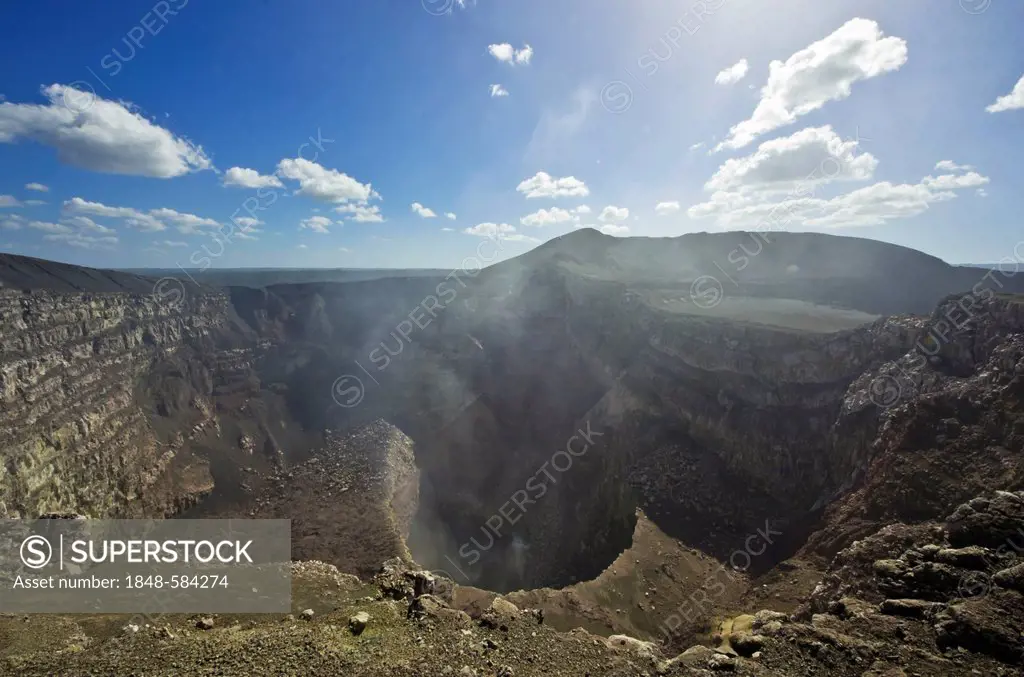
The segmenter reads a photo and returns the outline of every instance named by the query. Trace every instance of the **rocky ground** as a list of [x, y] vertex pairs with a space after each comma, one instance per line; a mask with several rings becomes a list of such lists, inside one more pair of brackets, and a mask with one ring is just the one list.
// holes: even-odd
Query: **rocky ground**
[[505, 597], [494, 597], [485, 608], [459, 609], [454, 583], [392, 560], [368, 584], [315, 561], [293, 565], [294, 613], [288, 616], [134, 617], [0, 617], [0, 672], [12, 675], [299, 675], [525, 675], [704, 676], [726, 673], [755, 676], [902, 677], [913, 675], [1020, 675], [1024, 661], [1024, 497], [1024, 493], [1001, 492], [978, 497], [957, 508], [945, 522], [889, 526], [840, 552], [813, 593], [793, 615], [769, 608], [722, 620], [708, 640], [678, 652], [625, 635], [602, 636], [583, 629], [557, 631], [543, 610], [518, 606]]
[[[766, 554], [779, 534], [767, 524], [744, 545], [742, 538], [737, 542], [732, 564], [717, 559], [696, 548], [688, 546], [665, 534], [642, 511], [638, 512], [631, 545], [596, 578], [559, 589], [546, 588], [508, 593], [506, 598], [518, 606], [542, 609], [547, 623], [560, 630], [567, 631], [580, 627], [603, 636], [622, 634], [660, 642], [667, 651], [686, 649], [694, 639], [709, 640], [719, 619], [750, 609], [752, 597], [779, 611], [792, 612], [806, 597], [820, 579], [820, 571], [812, 570], [809, 576], [802, 576], [798, 566], [788, 566], [784, 577], [755, 576], [736, 567], [747, 568], [748, 561]], [[497, 596], [490, 592], [459, 586], [455, 598], [457, 607], [471, 611], [484, 609]]]

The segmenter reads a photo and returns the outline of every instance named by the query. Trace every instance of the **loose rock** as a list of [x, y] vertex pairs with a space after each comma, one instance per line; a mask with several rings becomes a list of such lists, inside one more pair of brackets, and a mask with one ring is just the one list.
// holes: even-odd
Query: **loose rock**
[[370, 619], [368, 612], [361, 611], [349, 618], [349, 628], [354, 635], [359, 635], [364, 631]]

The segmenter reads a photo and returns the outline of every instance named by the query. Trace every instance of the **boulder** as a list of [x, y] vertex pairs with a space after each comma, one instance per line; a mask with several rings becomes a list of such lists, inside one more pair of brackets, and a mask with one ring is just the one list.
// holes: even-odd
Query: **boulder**
[[978, 545], [994, 548], [1004, 546], [1009, 542], [1021, 542], [1024, 532], [1024, 493], [996, 491], [994, 497], [971, 501], [958, 507], [948, 521], [949, 542], [956, 547]]
[[992, 577], [992, 581], [999, 586], [1016, 590], [1020, 592], [1024, 592], [1024, 563], [1022, 563], [999, 571]]
[[962, 568], [977, 570], [985, 570], [991, 560], [992, 554], [988, 549], [977, 546], [968, 546], [961, 548], [948, 548], [939, 550], [935, 555], [935, 560], [943, 563]]
[[365, 629], [370, 619], [369, 613], [361, 611], [350, 617], [348, 625], [351, 632], [355, 635], [361, 634]]
[[518, 617], [520, 613], [519, 608], [511, 602], [502, 597], [498, 596], [489, 605], [488, 610], [503, 618], [514, 619]]
[[[968, 600], [960, 604], [951, 605], [937, 615], [935, 624], [936, 642], [941, 648], [952, 648], [959, 647], [973, 652], [986, 654], [1004, 662], [1017, 663], [1024, 660], [1024, 646], [1021, 641], [1021, 628], [1016, 625], [1016, 619], [1010, 617], [989, 599], [996, 593], [989, 596]], [[1008, 595], [1016, 595], [1016, 593], [1004, 593]]]
[[707, 668], [714, 671], [734, 671], [736, 667], [736, 659], [728, 655], [716, 653], [716, 654], [710, 657], [707, 663]]
[[911, 618], [926, 618], [932, 616], [945, 606], [940, 603], [916, 599], [887, 599], [880, 606], [880, 611], [884, 614], [894, 616], [899, 616]]
[[659, 673], [670, 673], [675, 666], [682, 666], [688, 668], [705, 668], [708, 664], [709, 659], [717, 653], [709, 647], [701, 645], [696, 645], [689, 648], [679, 655], [668, 661], [663, 662], [659, 667]]
[[637, 657], [654, 661], [660, 657], [660, 651], [655, 643], [638, 639], [627, 635], [612, 635], [606, 641], [607, 646], [615, 651], [632, 654]]
[[754, 615], [754, 619], [752, 623], [752, 627], [755, 631], [767, 623], [774, 621], [780, 622], [784, 622], [788, 620], [788, 616], [784, 613], [768, 610], [761, 610]]

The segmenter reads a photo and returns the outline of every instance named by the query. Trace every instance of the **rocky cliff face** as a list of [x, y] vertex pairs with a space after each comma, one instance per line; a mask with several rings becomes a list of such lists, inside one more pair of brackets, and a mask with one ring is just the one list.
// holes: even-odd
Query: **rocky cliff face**
[[[0, 466], [0, 514], [34, 515], [52, 511], [78, 512], [94, 516], [160, 514], [174, 512], [213, 488], [207, 464], [184, 449], [190, 426], [204, 421], [204, 396], [210, 396], [209, 363], [214, 356], [199, 357], [225, 319], [228, 309], [226, 295], [193, 296], [184, 307], [163, 307], [151, 296], [125, 293], [0, 292], [0, 447], [4, 462]], [[166, 384], [154, 393], [143, 387], [149, 374], [187, 351], [191, 374], [186, 387], [173, 393]], [[151, 423], [152, 408], [176, 408], [191, 405], [192, 417], [177, 419], [174, 434], [161, 434]], [[177, 396], [191, 401], [167, 402]]]
[[[808, 543], [804, 551], [830, 555], [859, 537], [892, 522], [934, 519], [952, 505], [984, 491], [1024, 488], [1024, 463], [1019, 454], [1024, 445], [1024, 306], [1019, 296], [987, 295], [983, 300], [957, 295], [940, 304], [931, 318], [921, 318], [914, 344], [906, 354], [864, 374], [851, 384], [831, 436], [828, 458], [835, 478], [848, 477], [846, 489], [826, 513], [823, 527]], [[965, 299], [975, 302], [965, 311]]]

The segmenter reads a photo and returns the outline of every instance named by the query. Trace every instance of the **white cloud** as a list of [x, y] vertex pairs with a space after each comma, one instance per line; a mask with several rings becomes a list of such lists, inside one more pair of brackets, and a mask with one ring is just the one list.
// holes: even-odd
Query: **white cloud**
[[265, 224], [261, 220], [251, 217], [235, 217], [232, 221], [244, 231], [254, 231], [256, 226]]
[[327, 234], [331, 231], [327, 228], [334, 223], [331, 219], [323, 216], [314, 216], [304, 219], [300, 223], [300, 229], [309, 229], [316, 233]]
[[79, 228], [83, 232], [100, 234], [105, 235], [115, 233], [114, 229], [102, 225], [85, 216], [77, 215], [62, 218], [63, 223]]
[[535, 227], [539, 227], [558, 224], [572, 221], [577, 218], [569, 211], [556, 207], [549, 210], [542, 209], [521, 218], [520, 223], [525, 226]]
[[910, 185], [906, 184], [894, 185], [889, 182], [880, 182], [832, 199], [824, 203], [820, 209], [822, 215], [805, 218], [804, 223], [810, 226], [844, 227], [881, 225], [890, 220], [909, 217], [922, 213], [933, 203], [951, 199], [956, 196], [950, 192], [935, 192], [922, 184]]
[[533, 49], [529, 44], [525, 44], [523, 48], [516, 51], [515, 58], [515, 64], [527, 65], [531, 62], [533, 54]]
[[935, 177], [926, 177], [916, 184], [893, 184], [889, 182], [880, 182], [829, 199], [789, 196], [777, 200], [772, 198], [772, 193], [715, 192], [707, 202], [690, 207], [687, 212], [692, 219], [713, 218], [718, 226], [724, 229], [756, 228], [760, 230], [791, 230], [795, 228], [840, 228], [882, 225], [889, 221], [918, 215], [926, 211], [933, 204], [954, 199], [957, 194], [955, 190], [987, 183], [989, 179], [973, 172], [962, 176], [946, 175]]
[[1010, 93], [1006, 95], [998, 97], [995, 102], [986, 107], [986, 111], [992, 113], [1024, 108], [1024, 75], [1017, 82]]
[[655, 210], [655, 214], [662, 216], [673, 214], [679, 212], [681, 209], [681, 204], [677, 201], [669, 201], [667, 202], [661, 202], [656, 205]]
[[748, 63], [746, 59], [742, 58], [738, 62], [727, 68], [719, 72], [714, 79], [715, 84], [728, 85], [735, 84], [744, 78], [748, 72]]
[[536, 212], [526, 215], [520, 219], [520, 223], [525, 226], [538, 227], [573, 222], [575, 227], [579, 227], [582, 215], [587, 215], [591, 213], [591, 208], [584, 204], [568, 210], [556, 207], [549, 209], [541, 209]]
[[339, 246], [338, 251], [345, 253], [351, 253], [351, 250], [345, 247], [340, 247]]
[[790, 191], [804, 189], [837, 180], [866, 180], [871, 178], [878, 163], [877, 159], [869, 153], [857, 153], [858, 142], [853, 140], [844, 141], [828, 126], [814, 128], [806, 128], [786, 137], [773, 139], [762, 143], [754, 153], [744, 157], [730, 159], [723, 163], [703, 188], [708, 191]]
[[443, 232], [454, 232], [454, 229], [449, 227], [444, 227], [440, 229]]
[[983, 198], [988, 196], [988, 191], [983, 188], [978, 188], [976, 191], [976, 195], [979, 197], [983, 197]]
[[689, 148], [690, 151], [696, 151], [705, 146], [705, 142], [699, 142], [692, 144]]
[[46, 235], [42, 238], [47, 241], [53, 241], [62, 243], [71, 246], [84, 249], [104, 249], [108, 250], [112, 249], [119, 241], [116, 236], [103, 236], [99, 237], [84, 235], [76, 233], [60, 233]]
[[502, 234], [515, 232], [515, 228], [508, 224], [482, 223], [475, 226], [468, 227], [462, 232], [472, 235], [488, 237], [495, 237]]
[[65, 216], [59, 224], [37, 221], [33, 221], [27, 225], [31, 228], [46, 233], [42, 238], [47, 241], [57, 242], [73, 247], [92, 250], [101, 249], [112, 249], [119, 241], [113, 229], [96, 223], [90, 218], [79, 215]]
[[457, 219], [457, 215], [455, 213], [451, 212], [445, 212], [445, 217], [451, 220], [455, 220]]
[[47, 105], [0, 103], [0, 142], [13, 143], [22, 139], [31, 140], [55, 148], [62, 162], [94, 171], [161, 178], [169, 178], [213, 167], [202, 148], [149, 121], [120, 102], [114, 102], [62, 85], [55, 84], [42, 88], [42, 93], [50, 101]]
[[175, 248], [181, 248], [188, 247], [188, 243], [183, 241], [176, 241], [165, 240], [156, 243], [159, 245]]
[[585, 183], [572, 176], [555, 179], [545, 172], [539, 172], [533, 177], [522, 181], [517, 187], [517, 191], [524, 194], [528, 198], [584, 197], [589, 195], [589, 190]]
[[509, 96], [508, 90], [504, 88], [501, 84], [492, 84], [489, 89], [491, 98], [500, 97], [505, 97]]
[[629, 212], [628, 208], [622, 207], [618, 207], [609, 205], [604, 208], [598, 218], [601, 222], [605, 223], [626, 220], [629, 216]]
[[502, 43], [500, 44], [492, 44], [488, 46], [488, 52], [496, 59], [503, 62], [512, 63], [514, 59], [514, 49], [512, 45], [507, 43]]
[[614, 236], [621, 235], [627, 235], [629, 232], [629, 227], [621, 225], [608, 224], [600, 227], [600, 231], [605, 234]]
[[32, 221], [27, 224], [29, 228], [53, 234], [74, 234], [74, 229], [67, 225], [48, 222], [36, 221]]
[[112, 207], [98, 203], [90, 202], [78, 197], [73, 197], [72, 199], [64, 202], [63, 205], [64, 210], [68, 212], [92, 214], [98, 216], [117, 218], [127, 218], [142, 214], [133, 208]]
[[163, 223], [149, 215], [143, 214], [139, 214], [139, 216], [128, 218], [125, 222], [127, 226], [145, 232], [157, 232], [167, 229]]
[[741, 148], [761, 135], [794, 122], [797, 118], [820, 108], [829, 101], [840, 100], [850, 96], [853, 83], [899, 69], [907, 60], [907, 44], [902, 38], [885, 36], [875, 21], [855, 17], [830, 35], [793, 54], [785, 61], [771, 61], [767, 82], [761, 91], [761, 98], [750, 118], [731, 127], [728, 138], [717, 146], [715, 150]]
[[347, 218], [352, 221], [364, 223], [379, 222], [383, 222], [384, 218], [380, 212], [379, 206], [375, 205], [358, 204], [350, 203], [335, 208], [334, 211], [345, 214], [352, 214]]
[[422, 218], [436, 218], [437, 214], [430, 209], [417, 202], [411, 203], [411, 211]]
[[501, 235], [500, 239], [513, 242], [518, 242], [541, 243], [539, 239], [519, 233], [513, 233], [509, 234]]
[[63, 210], [65, 214], [87, 214], [95, 216], [124, 219], [127, 226], [146, 232], [155, 232], [165, 230], [167, 226], [158, 219], [151, 215], [131, 208], [119, 207], [111, 207], [100, 203], [90, 202], [78, 197], [74, 197], [63, 203]]
[[463, 232], [470, 235], [510, 241], [522, 241], [538, 243], [538, 239], [518, 233], [514, 227], [508, 224], [482, 223], [475, 226], [464, 229]]
[[45, 201], [36, 199], [30, 199], [24, 201], [24, 205], [29, 206], [38, 206], [47, 204]]
[[[215, 220], [188, 213], [184, 213], [168, 208], [160, 208], [143, 212], [129, 207], [114, 207], [87, 201], [79, 197], [63, 202], [63, 222], [82, 224], [92, 223], [94, 227], [89, 229], [95, 232], [106, 232], [95, 228], [105, 228], [81, 216], [87, 215], [124, 220], [126, 225], [144, 232], [157, 232], [165, 230], [168, 223], [174, 225], [182, 234], [200, 234], [203, 228], [219, 229], [222, 225]], [[245, 219], [235, 219], [239, 222]]]
[[149, 215], [157, 219], [161, 222], [171, 223], [177, 227], [179, 232], [186, 234], [201, 234], [201, 228], [213, 228], [218, 229], [221, 227], [219, 223], [212, 219], [200, 217], [196, 215], [188, 213], [182, 213], [172, 209], [166, 208], [150, 210]]
[[25, 189], [28, 190], [40, 192], [47, 192], [50, 190], [48, 186], [44, 185], [44, 184], [32, 182], [32, 183], [25, 184]]
[[528, 65], [533, 57], [533, 50], [531, 46], [527, 44], [520, 50], [514, 49], [512, 45], [507, 43], [493, 44], [488, 46], [488, 52], [499, 61], [513, 65], [517, 64], [524, 65]]
[[8, 195], [0, 195], [0, 208], [14, 208], [22, 206], [20, 202], [14, 196]]
[[20, 230], [25, 222], [25, 219], [21, 216], [17, 214], [11, 214], [0, 218], [0, 227], [9, 230]]
[[223, 185], [253, 189], [272, 187], [283, 187], [282, 183], [278, 177], [273, 175], [262, 175], [255, 170], [247, 168], [237, 167], [232, 167], [226, 171], [223, 180]]
[[305, 244], [300, 244], [296, 246], [299, 249], [306, 249], [309, 247]]
[[989, 178], [981, 175], [976, 172], [972, 171], [959, 175], [941, 175], [936, 177], [928, 176], [922, 180], [922, 184], [933, 190], [939, 191], [970, 187], [977, 187], [989, 183]]
[[934, 168], [937, 170], [950, 172], [963, 171], [969, 171], [975, 169], [975, 167], [971, 165], [959, 165], [949, 160], [942, 160], [937, 162]]
[[338, 203], [350, 201], [366, 202], [372, 198], [379, 197], [370, 184], [364, 184], [345, 174], [333, 169], [328, 169], [316, 163], [301, 158], [281, 160], [278, 165], [278, 173], [282, 178], [298, 181], [300, 188], [296, 193], [325, 201]]

